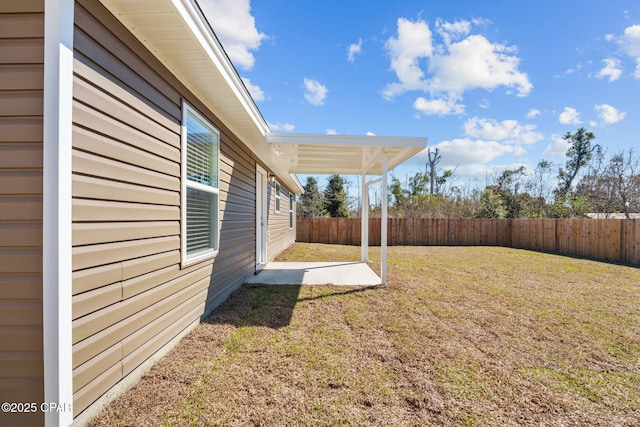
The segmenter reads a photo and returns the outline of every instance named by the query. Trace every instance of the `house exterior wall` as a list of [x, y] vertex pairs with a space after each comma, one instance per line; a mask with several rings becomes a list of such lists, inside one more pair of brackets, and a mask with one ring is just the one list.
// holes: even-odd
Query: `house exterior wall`
[[[43, 367], [42, 286], [42, 216], [43, 158], [42, 149], [43, 133], [44, 1], [21, 1], [17, 2], [4, 2], [0, 19], [0, 402], [42, 402], [44, 398]], [[0, 425], [38, 425], [45, 421], [38, 407], [37, 411], [29, 413], [12, 413], [0, 412]]]
[[[256, 156], [96, 1], [82, 0], [75, 6], [73, 103], [73, 225], [73, 395], [74, 416], [88, 414], [95, 402], [165, 347], [171, 341], [207, 315], [243, 282], [255, 270], [255, 182]], [[0, 14], [0, 399], [4, 402], [44, 402], [42, 235], [43, 207], [43, 134], [44, 0], [27, 0], [6, 5]], [[184, 99], [220, 131], [221, 147], [220, 178], [220, 255], [183, 268], [180, 263], [180, 185], [181, 107]], [[273, 213], [274, 191], [269, 192], [268, 253], [271, 260], [295, 240], [295, 228], [289, 228], [289, 191], [283, 186], [280, 214]], [[43, 425], [43, 412], [28, 413], [0, 413], [0, 425]]]
[[[256, 159], [254, 154], [237, 138], [102, 6], [92, 0], [77, 1], [75, 10], [73, 116], [73, 370], [74, 416], [86, 416], [100, 397], [128, 377], [138, 375], [141, 364], [158, 353], [176, 337], [207, 315], [255, 271], [255, 181]], [[220, 250], [217, 257], [183, 267], [180, 263], [180, 188], [181, 107], [184, 99], [220, 131], [221, 148], [220, 169]], [[268, 223], [275, 236], [268, 253], [274, 255], [295, 238], [295, 229], [288, 230], [288, 193], [285, 188], [287, 211]], [[281, 228], [286, 218], [287, 232]]]
[[293, 224], [290, 223], [289, 200], [290, 192], [285, 186], [281, 187], [280, 204], [280, 212], [276, 211], [276, 187], [275, 183], [270, 183], [268, 187], [268, 234], [267, 261], [272, 261], [283, 251], [288, 247], [295, 242], [296, 232], [296, 228], [295, 214], [296, 210], [295, 201], [293, 204]]

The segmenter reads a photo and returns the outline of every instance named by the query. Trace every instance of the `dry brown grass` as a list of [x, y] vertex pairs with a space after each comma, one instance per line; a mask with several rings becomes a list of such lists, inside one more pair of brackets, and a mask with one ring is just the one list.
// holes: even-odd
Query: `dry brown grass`
[[[390, 247], [389, 252], [389, 283], [385, 288], [291, 287], [244, 286], [182, 341], [170, 354], [157, 363], [135, 386], [116, 400], [92, 421], [92, 425], [267, 425], [351, 425], [572, 426], [640, 426], [640, 269], [514, 249], [475, 247]], [[295, 244], [279, 260], [358, 260], [359, 247]], [[380, 251], [371, 249], [375, 269]]]

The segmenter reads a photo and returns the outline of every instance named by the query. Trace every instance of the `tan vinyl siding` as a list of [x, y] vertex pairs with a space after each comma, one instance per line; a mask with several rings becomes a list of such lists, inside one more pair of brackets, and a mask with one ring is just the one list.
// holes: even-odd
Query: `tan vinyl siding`
[[[268, 213], [268, 243], [267, 253], [268, 261], [272, 261], [278, 255], [293, 243], [295, 242], [295, 220], [293, 229], [289, 227], [289, 190], [285, 187], [281, 185], [280, 208], [279, 212], [275, 212], [275, 198], [276, 192], [274, 183], [270, 183], [268, 187], [269, 212]], [[294, 207], [294, 215], [295, 213], [295, 205]]]
[[[74, 417], [78, 415], [188, 327], [208, 313], [253, 273], [255, 264], [255, 159], [251, 152], [196, 98], [173, 76], [103, 7], [89, 0], [82, 0], [76, 4], [74, 42], [73, 189], [73, 362]], [[221, 148], [220, 171], [220, 252], [217, 257], [182, 268], [180, 262], [180, 214], [181, 106], [184, 99], [220, 131]]]
[[[44, 18], [44, 1], [21, 1], [17, 2], [4, 2], [0, 18], [0, 402], [42, 402], [44, 398], [43, 368], [42, 293], [42, 157]], [[0, 425], [25, 426], [43, 425], [44, 421], [43, 413], [39, 412], [28, 414], [0, 412]]]

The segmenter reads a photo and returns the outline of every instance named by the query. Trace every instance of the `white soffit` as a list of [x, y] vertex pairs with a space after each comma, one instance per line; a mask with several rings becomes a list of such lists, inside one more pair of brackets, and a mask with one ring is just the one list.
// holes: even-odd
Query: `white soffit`
[[356, 136], [342, 135], [279, 134], [268, 133], [265, 140], [271, 145], [274, 160], [279, 161], [283, 167], [290, 173], [319, 174], [325, 174], [382, 175], [382, 155], [387, 154], [389, 171], [425, 149], [427, 145], [427, 137]]
[[270, 131], [268, 126], [211, 28], [199, 9], [195, 0], [100, 0], [120, 21], [140, 41], [191, 91], [220, 119], [222, 123], [253, 151], [257, 157], [266, 163], [267, 168], [271, 169], [287, 187], [298, 193], [302, 192], [302, 187], [295, 176], [288, 174], [282, 175], [281, 168], [277, 169], [278, 164], [271, 164], [272, 150], [264, 142], [265, 134]]

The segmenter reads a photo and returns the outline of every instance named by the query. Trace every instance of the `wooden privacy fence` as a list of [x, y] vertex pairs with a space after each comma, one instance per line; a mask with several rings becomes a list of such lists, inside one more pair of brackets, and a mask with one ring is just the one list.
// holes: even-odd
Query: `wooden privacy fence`
[[[640, 266], [640, 220], [612, 219], [458, 219], [434, 218], [390, 218], [388, 222], [387, 245], [431, 245], [454, 246], [474, 245], [479, 246], [501, 246], [536, 250], [618, 262]], [[297, 220], [296, 241], [301, 242], [355, 245], [360, 245], [361, 232], [360, 218], [314, 218]], [[369, 245], [373, 246], [380, 245], [380, 218], [369, 218]]]

